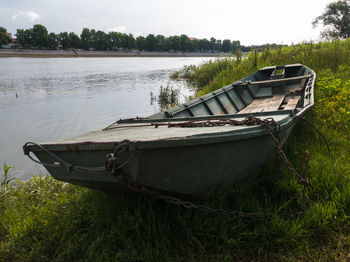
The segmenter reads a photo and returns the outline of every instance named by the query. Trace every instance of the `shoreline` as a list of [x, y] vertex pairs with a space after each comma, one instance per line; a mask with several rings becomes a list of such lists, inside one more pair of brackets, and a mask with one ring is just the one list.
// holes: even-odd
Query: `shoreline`
[[123, 51], [97, 51], [75, 50], [43, 50], [21, 49], [0, 49], [0, 57], [20, 57], [43, 58], [57, 58], [90, 57], [234, 57], [233, 53], [211, 53], [191, 52], [187, 53], [181, 52], [149, 52], [131, 51], [127, 52]]

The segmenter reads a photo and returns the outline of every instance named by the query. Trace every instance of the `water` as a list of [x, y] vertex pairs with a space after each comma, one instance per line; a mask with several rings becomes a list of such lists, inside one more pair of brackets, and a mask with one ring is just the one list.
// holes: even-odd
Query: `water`
[[[100, 129], [121, 118], [126, 118], [138, 116], [147, 116], [158, 111], [157, 106], [150, 104], [150, 92], [157, 94], [161, 85], [166, 86], [169, 82], [169, 75], [176, 70], [190, 64], [198, 64], [209, 59], [207, 58], [0, 58], [0, 164], [6, 163], [16, 168], [13, 175], [20, 179], [28, 179], [30, 175], [45, 172], [41, 166], [32, 162], [23, 155], [22, 148], [23, 144], [28, 141], [39, 142], [53, 141], [74, 136], [92, 130]], [[180, 99], [192, 94], [184, 82], [171, 82], [172, 87], [181, 89]], [[0, 179], [3, 173], [0, 169]]]

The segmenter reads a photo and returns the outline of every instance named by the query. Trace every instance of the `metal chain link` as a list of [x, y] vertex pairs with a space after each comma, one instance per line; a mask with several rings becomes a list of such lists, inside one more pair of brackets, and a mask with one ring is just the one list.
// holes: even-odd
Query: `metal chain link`
[[175, 127], [184, 128], [189, 127], [208, 127], [223, 126], [227, 125], [238, 126], [244, 126], [265, 125], [274, 120], [271, 118], [267, 118], [263, 120], [259, 118], [258, 118], [251, 115], [246, 117], [246, 118], [242, 120], [226, 119], [220, 119], [200, 120], [196, 120], [184, 122], [174, 123], [175, 122], [161, 123], [152, 123], [151, 125], [156, 127], [157, 128], [160, 126], [166, 126], [170, 128]]
[[235, 211], [228, 210], [224, 209], [212, 208], [208, 206], [204, 205], [194, 204], [193, 202], [181, 200], [178, 198], [168, 195], [163, 194], [158, 191], [152, 190], [142, 185], [138, 184], [133, 181], [127, 176], [120, 173], [118, 174], [114, 174], [114, 178], [119, 182], [126, 184], [129, 188], [131, 190], [135, 192], [144, 194], [152, 198], [156, 199], [160, 199], [166, 202], [179, 206], [189, 209], [199, 210], [206, 213], [226, 215], [229, 216], [237, 216], [245, 218], [256, 218], [267, 217], [271, 217], [274, 215], [271, 213], [263, 213]]
[[274, 129], [271, 127], [277, 125], [279, 126], [277, 122], [276, 122], [272, 119], [270, 123], [272, 123], [272, 126], [269, 124], [265, 124], [265, 126], [267, 130], [271, 137], [273, 143], [275, 147], [275, 151], [278, 156], [285, 164], [290, 173], [295, 177], [300, 184], [307, 186], [309, 183], [309, 179], [304, 177], [298, 173], [294, 167], [288, 159], [282, 148], [282, 145], [279, 138], [279, 134], [276, 134]]

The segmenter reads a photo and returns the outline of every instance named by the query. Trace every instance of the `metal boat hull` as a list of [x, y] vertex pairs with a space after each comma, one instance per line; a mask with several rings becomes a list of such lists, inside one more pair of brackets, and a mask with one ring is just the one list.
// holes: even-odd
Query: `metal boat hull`
[[[116, 171], [127, 175], [133, 182], [153, 189], [189, 195], [208, 196], [232, 188], [247, 177], [257, 172], [262, 165], [273, 158], [275, 151], [271, 136], [265, 126], [253, 125], [202, 127], [168, 127], [166, 123], [183, 123], [187, 121], [217, 121], [221, 119], [242, 120], [251, 115], [260, 119], [273, 119], [278, 124], [281, 144], [285, 143], [299, 117], [304, 114], [313, 104], [313, 90], [315, 74], [312, 70], [301, 65], [290, 65], [285, 67], [287, 72], [299, 72], [298, 75], [289, 75], [289, 80], [260, 80], [258, 87], [250, 88], [254, 83], [249, 83], [244, 87], [235, 85], [229, 86], [191, 102], [146, 118], [120, 121], [106, 129], [82, 135], [74, 138], [52, 143], [45, 143], [40, 146], [33, 144], [26, 144], [24, 150], [26, 154], [33, 152], [41, 163], [57, 163], [45, 166], [49, 173], [56, 179], [88, 187], [109, 190], [123, 190], [127, 187], [120, 183], [109, 171], [97, 172], [84, 172], [75, 166], [96, 167], [105, 165], [108, 153], [116, 153], [115, 165], [120, 168]], [[271, 67], [257, 72], [259, 77], [270, 74]], [[129, 139], [121, 152], [115, 152], [124, 139]], [[218, 114], [214, 114], [215, 109], [212, 104], [217, 101], [216, 107], [224, 109]], [[295, 108], [287, 109], [293, 101]], [[300, 72], [306, 72], [308, 77], [304, 77]], [[244, 79], [254, 79], [254, 75]], [[271, 87], [264, 85], [271, 82]], [[266, 97], [271, 96], [271, 103]], [[226, 106], [229, 101], [232, 106]], [[274, 105], [276, 110], [270, 110]], [[235, 99], [233, 92], [238, 95]], [[295, 95], [296, 89], [299, 96]]]

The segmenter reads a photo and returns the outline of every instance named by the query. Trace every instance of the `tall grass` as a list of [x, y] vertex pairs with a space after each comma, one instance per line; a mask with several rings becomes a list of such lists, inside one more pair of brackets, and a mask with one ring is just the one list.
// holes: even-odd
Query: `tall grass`
[[160, 111], [174, 106], [178, 104], [179, 104], [180, 89], [176, 89], [171, 86], [169, 83], [166, 87], [160, 86], [159, 93], [158, 95], [154, 95], [153, 92], [150, 93], [151, 103], [152, 106], [154, 103], [157, 103], [159, 107]]
[[15, 168], [13, 166], [9, 166], [5, 163], [4, 163], [2, 168], [3, 170], [3, 177], [0, 183], [0, 190], [8, 185], [11, 181], [15, 179], [16, 178], [10, 178], [10, 173], [11, 169]]
[[334, 158], [336, 173], [324, 142], [314, 129], [303, 123], [299, 123], [284, 149], [298, 171], [305, 149], [310, 153], [309, 176], [311, 183], [306, 193], [310, 201], [306, 206], [303, 201], [302, 188], [284, 168], [280, 169], [271, 162], [250, 181], [217, 198], [207, 200], [193, 199], [197, 203], [207, 204], [214, 207], [252, 212], [267, 212], [275, 215], [269, 218], [248, 219], [208, 214], [195, 210], [189, 210], [135, 194], [113, 194], [96, 191], [55, 181], [49, 177], [33, 177], [30, 181], [8, 186], [0, 194], [0, 261], [252, 261], [344, 261], [348, 260], [350, 241], [350, 141], [350, 112], [349, 103], [350, 81], [349, 40], [316, 44], [304, 44], [272, 50], [266, 50], [260, 54], [254, 52], [240, 62], [227, 59], [211, 62], [187, 72], [197, 83], [198, 92], [207, 92], [219, 87], [224, 83], [237, 80], [263, 66], [277, 64], [304, 63], [317, 72], [315, 108], [307, 117], [326, 137], [330, 144]]
[[350, 39], [345, 40], [335, 40], [331, 42], [309, 43], [304, 43], [287, 47], [283, 46], [276, 49], [266, 48], [263, 52], [259, 54], [256, 49], [251, 52], [245, 60], [241, 61], [230, 58], [218, 58], [214, 61], [210, 61], [199, 66], [191, 66], [185, 67], [182, 71], [174, 73], [173, 77], [184, 78], [192, 83], [197, 90], [199, 96], [222, 87], [246, 76], [265, 66], [272, 65], [278, 65], [300, 63], [305, 65], [317, 71], [324, 69], [329, 69], [335, 73], [340, 65], [350, 65]]

